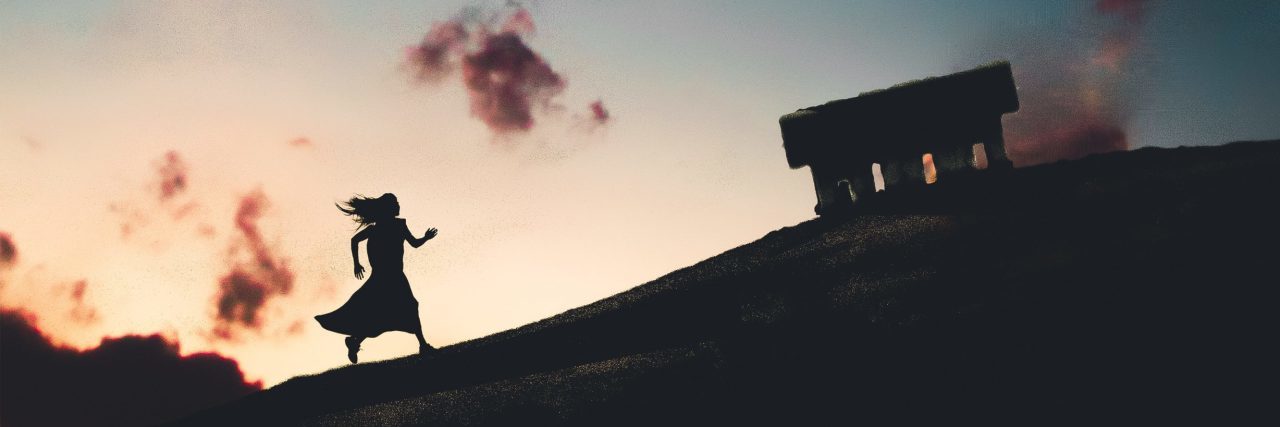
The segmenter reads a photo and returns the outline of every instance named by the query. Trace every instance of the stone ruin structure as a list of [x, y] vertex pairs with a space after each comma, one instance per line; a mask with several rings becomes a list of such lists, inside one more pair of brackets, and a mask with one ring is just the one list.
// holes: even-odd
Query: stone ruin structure
[[872, 165], [878, 163], [886, 192], [925, 184], [924, 155], [931, 155], [938, 180], [956, 172], [976, 169], [974, 146], [982, 144], [989, 168], [1008, 168], [1012, 166], [1005, 153], [1001, 120], [1003, 114], [1017, 111], [1019, 106], [1010, 63], [1001, 61], [958, 73], [909, 82], [812, 107], [801, 109], [780, 118], [780, 126], [788, 163], [792, 169], [810, 166], [818, 201], [815, 211], [820, 215], [848, 211], [856, 201], [876, 192]]

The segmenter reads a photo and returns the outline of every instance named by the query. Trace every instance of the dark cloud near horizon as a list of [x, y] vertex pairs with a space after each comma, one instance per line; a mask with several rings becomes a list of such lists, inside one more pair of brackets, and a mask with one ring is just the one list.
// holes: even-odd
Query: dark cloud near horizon
[[1006, 119], [1007, 148], [1011, 159], [1023, 166], [1080, 158], [1090, 154], [1124, 150], [1130, 148], [1125, 126], [1130, 112], [1133, 94], [1134, 77], [1128, 68], [1139, 40], [1141, 26], [1148, 3], [1144, 0], [1097, 0], [1092, 10], [1102, 21], [1103, 27], [1089, 50], [1083, 53], [1048, 47], [1035, 50], [1035, 58], [1015, 64], [1015, 79], [1018, 84], [1022, 110]]
[[18, 258], [18, 253], [17, 248], [10, 234], [6, 232], [0, 231], [0, 269], [6, 269], [17, 263]]
[[154, 425], [249, 394], [262, 388], [261, 382], [247, 383], [236, 361], [215, 353], [201, 353], [181, 357], [178, 343], [158, 335], [143, 336], [135, 335], [103, 339], [98, 347], [82, 351], [55, 346], [33, 323], [32, 317], [22, 312], [0, 310], [0, 384], [0, 399], [4, 406], [0, 414], [0, 424], [9, 427], [42, 426], [125, 425]]
[[525, 42], [525, 37], [533, 33], [536, 27], [527, 9], [518, 7], [498, 25], [498, 19], [481, 19], [476, 9], [466, 9], [455, 18], [434, 24], [420, 43], [407, 49], [407, 61], [414, 70], [416, 80], [438, 85], [459, 71], [469, 96], [471, 114], [482, 121], [496, 134], [510, 134], [528, 131], [535, 126], [537, 113], [552, 108], [552, 100], [566, 89], [567, 81]]
[[284, 257], [276, 253], [264, 239], [258, 223], [269, 203], [262, 190], [255, 190], [241, 198], [234, 220], [235, 229], [238, 233], [228, 253], [229, 271], [219, 279], [214, 303], [216, 310], [215, 314], [214, 337], [226, 340], [235, 338], [237, 332], [242, 330], [261, 331], [263, 325], [261, 312], [271, 299], [289, 294], [293, 288], [294, 274]]

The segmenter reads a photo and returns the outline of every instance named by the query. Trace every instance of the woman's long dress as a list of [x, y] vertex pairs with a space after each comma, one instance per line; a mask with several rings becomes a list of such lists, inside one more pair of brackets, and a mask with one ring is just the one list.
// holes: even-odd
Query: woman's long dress
[[350, 298], [347, 302], [335, 311], [315, 317], [322, 327], [331, 331], [357, 337], [375, 337], [386, 331], [403, 331], [413, 333], [419, 331], [420, 325], [417, 307], [418, 303], [412, 294], [408, 280], [403, 271], [404, 240], [409, 233], [403, 219], [398, 218], [393, 221], [373, 225], [367, 245], [367, 249], [371, 272], [368, 279]]

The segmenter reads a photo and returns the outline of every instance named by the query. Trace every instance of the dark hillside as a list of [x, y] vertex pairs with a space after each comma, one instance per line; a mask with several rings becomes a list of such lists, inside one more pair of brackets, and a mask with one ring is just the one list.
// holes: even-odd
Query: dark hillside
[[1279, 224], [1272, 207], [1280, 189], [1280, 142], [1246, 142], [1217, 147], [1137, 150], [1014, 170], [940, 178], [938, 184], [868, 200], [856, 217], [816, 219], [775, 231], [760, 239], [614, 296], [523, 327], [448, 347], [432, 359], [409, 357], [299, 377], [227, 405], [193, 415], [182, 425], [307, 424], [451, 425], [500, 424], [651, 425], [705, 423], [712, 424], [919, 423], [1084, 424], [1174, 421], [1231, 422], [1270, 414], [1274, 385], [1265, 374], [1276, 359], [1269, 348], [1275, 340]]

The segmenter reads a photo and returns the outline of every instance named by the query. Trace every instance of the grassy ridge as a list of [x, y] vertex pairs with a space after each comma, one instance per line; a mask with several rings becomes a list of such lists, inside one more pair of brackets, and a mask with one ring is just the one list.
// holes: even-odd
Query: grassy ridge
[[1139, 150], [1008, 171], [940, 177], [939, 184], [867, 200], [856, 217], [817, 219], [770, 233], [763, 238], [609, 298], [530, 325], [452, 346], [433, 359], [407, 358], [341, 368], [291, 380], [237, 402], [197, 414], [179, 424], [202, 425], [307, 423], [338, 425], [366, 422], [392, 425], [546, 423], [597, 425], [704, 422], [813, 423], [833, 420], [911, 422], [978, 421], [1045, 424], [1137, 420], [1213, 420], [1262, 412], [1263, 383], [1256, 373], [1273, 360], [1266, 344], [1275, 333], [1275, 244], [1280, 229], [1267, 206], [1279, 187], [1280, 142], [1253, 142], [1214, 147]]

